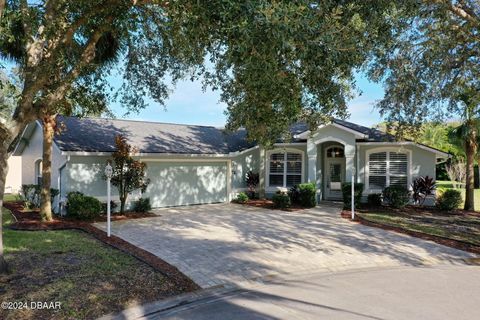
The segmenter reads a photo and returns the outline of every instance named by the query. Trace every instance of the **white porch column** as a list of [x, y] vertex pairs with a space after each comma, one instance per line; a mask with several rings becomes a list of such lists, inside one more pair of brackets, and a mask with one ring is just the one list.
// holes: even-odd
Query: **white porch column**
[[227, 193], [226, 202], [229, 203], [232, 201], [231, 187], [232, 185], [232, 162], [231, 160], [227, 160], [227, 172], [226, 176], [227, 184]]
[[345, 177], [346, 181], [350, 181], [352, 175], [352, 171], [355, 166], [355, 146], [349, 145], [345, 145]]
[[315, 182], [317, 185], [317, 170], [316, 166], [317, 162], [317, 146], [311, 138], [307, 138], [307, 146], [308, 168], [308, 182]]
[[266, 173], [265, 172], [265, 150], [262, 146], [259, 149], [259, 194], [260, 198], [264, 198], [265, 196], [265, 187], [266, 189], [265, 177]]

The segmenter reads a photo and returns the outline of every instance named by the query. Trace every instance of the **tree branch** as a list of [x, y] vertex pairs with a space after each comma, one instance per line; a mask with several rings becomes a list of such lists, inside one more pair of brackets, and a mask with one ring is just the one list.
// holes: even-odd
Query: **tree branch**
[[0, 24], [1, 24], [4, 11], [5, 10], [6, 0], [0, 0]]
[[81, 16], [70, 25], [65, 32], [63, 39], [60, 41], [64, 44], [70, 44], [76, 31], [83, 25], [91, 18], [100, 13], [107, 8], [111, 11], [111, 6], [117, 0], [112, 0], [106, 1], [100, 4], [93, 7], [85, 14]]
[[478, 25], [480, 22], [476, 16], [469, 13], [468, 11], [472, 11], [467, 7], [463, 1], [459, 1], [460, 5], [452, 3], [451, 1], [447, 0], [424, 0], [424, 1], [445, 6], [447, 9], [458, 17], [462, 19], [470, 22], [476, 25]]
[[65, 77], [61, 80], [61, 84], [46, 100], [50, 103], [55, 103], [63, 99], [67, 91], [71, 86], [74, 81], [80, 76], [84, 68], [86, 67], [94, 60], [95, 56], [96, 45], [103, 34], [107, 30], [111, 28], [111, 24], [113, 20], [113, 17], [109, 17], [102, 26], [99, 27], [92, 35], [85, 46], [78, 62]]

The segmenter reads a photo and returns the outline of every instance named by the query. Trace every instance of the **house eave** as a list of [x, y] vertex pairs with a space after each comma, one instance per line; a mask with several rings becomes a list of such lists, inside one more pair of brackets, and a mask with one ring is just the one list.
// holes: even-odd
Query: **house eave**
[[[337, 123], [330, 123], [326, 125], [321, 125], [317, 127], [317, 131], [325, 127], [330, 126], [341, 129], [354, 135], [356, 139], [367, 139], [368, 135], [362, 133], [342, 125]], [[308, 130], [296, 135], [294, 135], [294, 138], [299, 139], [307, 139], [311, 133], [311, 130]]]
[[451, 154], [442, 151], [422, 144], [416, 143], [412, 141], [408, 141], [388, 142], [383, 142], [377, 141], [379, 142], [358, 142], [355, 144], [360, 145], [378, 145], [382, 146], [389, 145], [396, 145], [400, 146], [407, 145], [413, 145], [417, 147], [431, 152], [436, 154], [437, 158], [451, 158], [452, 156]]
[[[191, 154], [169, 153], [137, 153], [133, 156], [152, 159], [156, 158], [160, 159], [164, 158], [186, 159], [196, 159], [196, 158], [200, 159], [205, 158], [209, 159], [214, 158], [226, 158], [224, 159], [230, 158], [230, 154]], [[65, 156], [111, 156], [113, 152], [77, 151], [62, 151], [61, 154]]]

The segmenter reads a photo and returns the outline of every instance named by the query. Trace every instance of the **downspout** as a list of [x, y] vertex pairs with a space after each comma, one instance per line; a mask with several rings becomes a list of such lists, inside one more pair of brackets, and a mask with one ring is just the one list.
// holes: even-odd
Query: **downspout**
[[357, 144], [355, 144], [355, 148], [356, 162], [356, 179], [357, 183], [361, 183], [360, 176], [360, 157], [359, 152], [360, 146]]
[[60, 215], [63, 215], [63, 209], [66, 201], [64, 196], [63, 198], [63, 187], [64, 187], [61, 182], [62, 180], [63, 169], [66, 168], [67, 165], [70, 160], [70, 155], [67, 155], [67, 159], [66, 160], [62, 166], [60, 166], [59, 171], [58, 186], [59, 192], [58, 211]]

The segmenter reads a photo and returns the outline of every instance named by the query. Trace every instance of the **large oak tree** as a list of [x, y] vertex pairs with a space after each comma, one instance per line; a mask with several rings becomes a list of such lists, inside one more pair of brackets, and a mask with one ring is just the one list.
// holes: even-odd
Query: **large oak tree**
[[[166, 96], [168, 86], [161, 81], [168, 69], [174, 79], [178, 78], [181, 71], [187, 69], [190, 62], [198, 63], [197, 59], [187, 61], [193, 54], [188, 53], [176, 60], [169, 28], [165, 22], [167, 1], [93, 1], [89, 0], [67, 1], [58, 0], [29, 2], [25, 0], [9, 1], [0, 0], [0, 54], [2, 58], [10, 60], [19, 68], [22, 85], [17, 105], [13, 113], [2, 112], [0, 123], [0, 206], [2, 203], [7, 169], [8, 150], [13, 141], [23, 130], [27, 124], [35, 120], [43, 120], [51, 138], [54, 123], [51, 117], [58, 111], [76, 107], [85, 108], [85, 101], [93, 102], [97, 96], [104, 101], [116, 96], [133, 109], [142, 107], [145, 102], [145, 96], [149, 96], [161, 103]], [[120, 92], [112, 92], [106, 78], [117, 69], [122, 71], [125, 80]], [[124, 57], [121, 65], [101, 63], [113, 50]], [[4, 271], [6, 267], [3, 257], [3, 247], [0, 236], [0, 271]], [[177, 46], [174, 50], [182, 52]], [[49, 170], [47, 163], [44, 170]]]
[[[91, 95], [101, 94], [107, 100], [118, 99], [132, 110], [137, 110], [145, 105], [147, 95], [159, 102], [163, 102], [168, 93], [167, 86], [162, 80], [167, 73], [173, 81], [187, 74], [193, 78], [202, 77], [205, 84], [222, 91], [221, 99], [227, 103], [228, 127], [232, 130], [243, 126], [248, 130], [249, 138], [267, 146], [284, 134], [291, 123], [304, 119], [312, 126], [329, 121], [333, 116], [341, 118], [347, 116], [346, 101], [354, 88], [353, 71], [364, 62], [375, 43], [387, 41], [390, 37], [396, 11], [394, 3], [380, 0], [374, 1], [353, 0], [341, 1], [276, 1], [254, 0], [249, 1], [191, 0], [166, 1], [144, 0], [52, 0], [29, 2], [25, 0], [0, 0], [0, 48], [7, 47], [8, 51], [0, 51], [3, 57], [11, 58], [21, 67], [22, 91], [15, 111], [11, 117], [2, 117], [0, 124], [0, 202], [3, 196], [9, 145], [28, 123], [70, 105], [75, 93], [86, 91]], [[107, 80], [110, 73], [117, 70], [123, 75], [124, 83], [119, 91], [111, 93]], [[120, 52], [120, 59], [114, 64], [101, 64], [99, 57], [113, 49]], [[0, 243], [0, 264], [4, 260]], [[17, 32], [23, 33], [22, 37], [12, 37]]]

